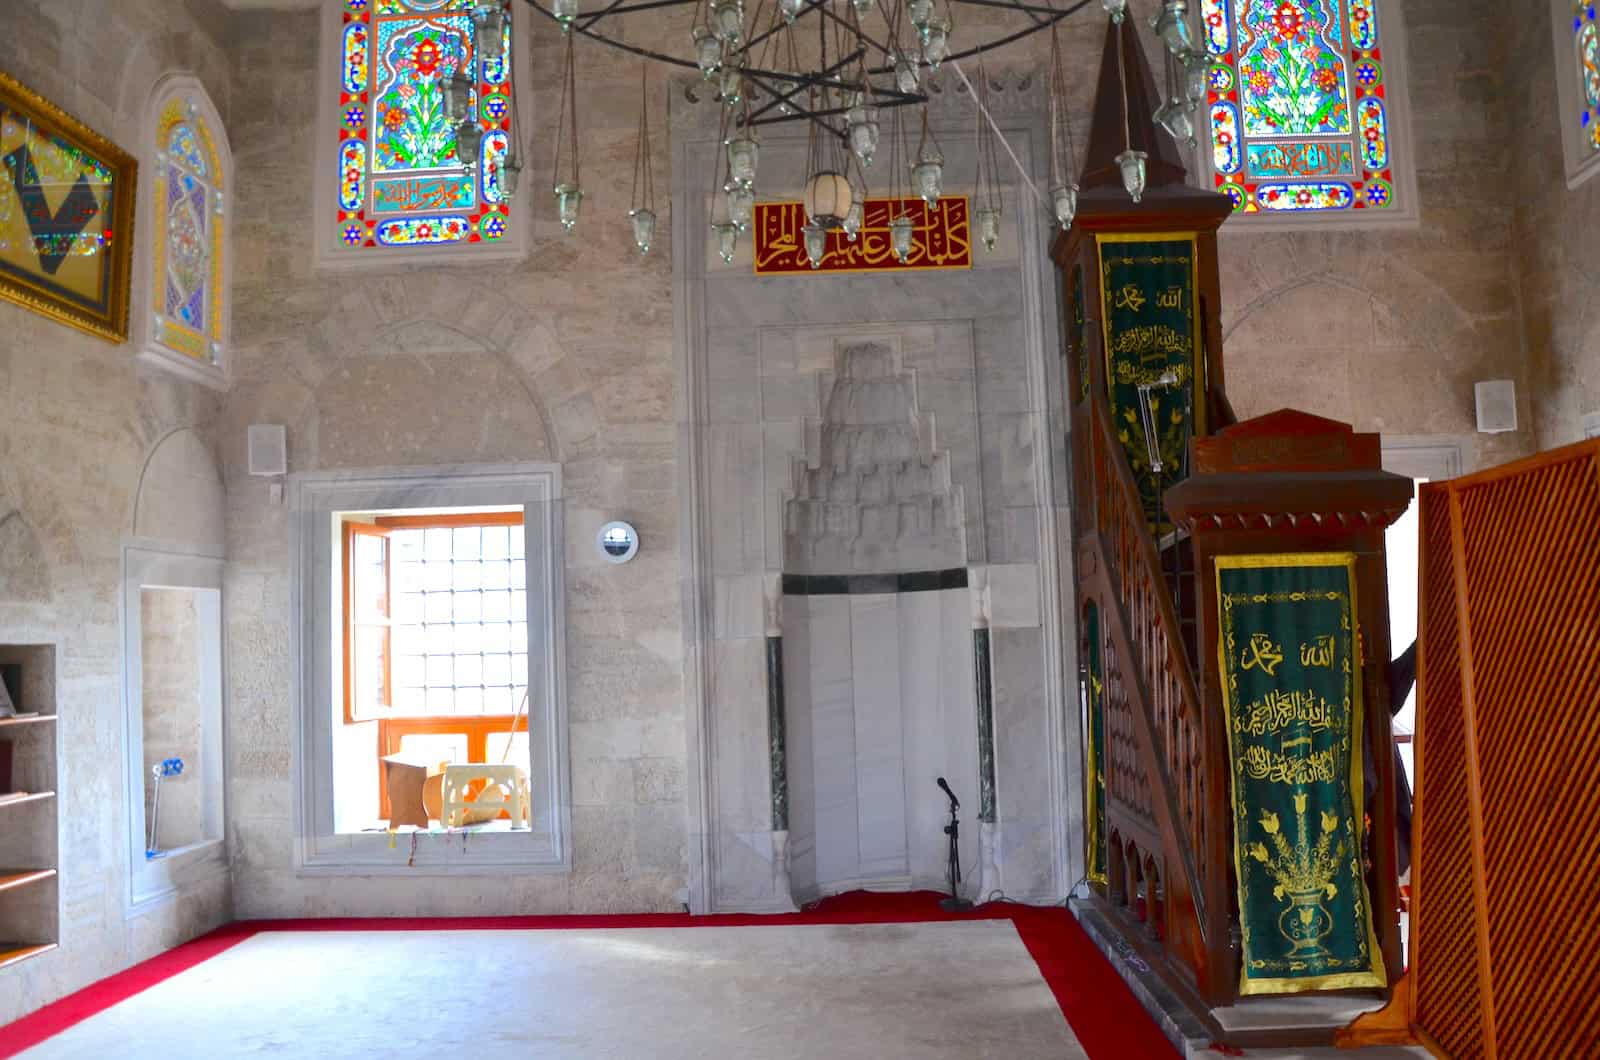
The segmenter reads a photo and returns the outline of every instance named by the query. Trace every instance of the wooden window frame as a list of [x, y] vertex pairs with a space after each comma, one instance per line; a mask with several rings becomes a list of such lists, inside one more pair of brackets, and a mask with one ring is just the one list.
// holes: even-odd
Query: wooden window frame
[[377, 523], [364, 523], [346, 518], [342, 523], [343, 584], [342, 596], [344, 718], [345, 725], [382, 719], [382, 715], [367, 717], [357, 710], [354, 692], [354, 646], [356, 622], [353, 606], [355, 570], [354, 563], [354, 539], [359, 536], [382, 537], [385, 541], [385, 614], [383, 691], [392, 698], [392, 626], [388, 622], [392, 615], [392, 576], [387, 545], [388, 529]]

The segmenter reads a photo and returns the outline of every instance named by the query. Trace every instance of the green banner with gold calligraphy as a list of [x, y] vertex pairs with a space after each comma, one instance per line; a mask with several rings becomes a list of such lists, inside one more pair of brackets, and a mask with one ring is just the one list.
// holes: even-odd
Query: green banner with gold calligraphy
[[1250, 995], [1384, 986], [1386, 982], [1362, 867], [1362, 711], [1355, 600], [1355, 556], [1351, 553], [1218, 556], [1219, 649], [1232, 778], [1234, 851], [1243, 944], [1240, 994]]
[[1086, 707], [1089, 733], [1088, 760], [1086, 793], [1089, 807], [1086, 817], [1088, 836], [1087, 843], [1086, 876], [1090, 881], [1103, 885], [1108, 882], [1106, 867], [1105, 774], [1105, 753], [1103, 703], [1104, 682], [1100, 626], [1097, 603], [1091, 601], [1085, 606], [1086, 676]]
[[[1180, 234], [1100, 236], [1098, 244], [1101, 268], [1102, 320], [1109, 402], [1113, 425], [1128, 457], [1150, 523], [1159, 523], [1160, 499], [1140, 409], [1140, 386], [1148, 386], [1156, 447], [1161, 459], [1160, 490], [1180, 481], [1186, 473], [1187, 440], [1203, 430], [1203, 402], [1195, 400], [1201, 363], [1194, 234]], [[1158, 382], [1170, 374], [1171, 385]]]

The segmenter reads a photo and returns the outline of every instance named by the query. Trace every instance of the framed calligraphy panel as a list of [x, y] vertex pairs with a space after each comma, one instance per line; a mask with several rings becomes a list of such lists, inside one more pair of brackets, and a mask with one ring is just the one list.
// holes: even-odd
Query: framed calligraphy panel
[[137, 164], [129, 154], [5, 74], [0, 72], [0, 296], [64, 323], [117, 342], [127, 339], [132, 242], [131, 235]]
[[[827, 246], [820, 267], [813, 269], [807, 255], [802, 232], [806, 220], [803, 202], [757, 202], [754, 215], [754, 270], [757, 275], [807, 273], [873, 272], [932, 269], [972, 268], [968, 204], [966, 196], [946, 196], [932, 209], [921, 199], [870, 198], [865, 201], [862, 228], [853, 242], [838, 228], [828, 231]], [[890, 241], [889, 221], [902, 211], [914, 221], [913, 247], [904, 264], [896, 259]]]
[[[1109, 403], [1113, 425], [1125, 450], [1151, 525], [1162, 525], [1160, 492], [1187, 476], [1188, 440], [1204, 430], [1203, 372], [1194, 233], [1100, 235], [1096, 240], [1101, 269], [1102, 321]], [[1150, 420], [1148, 433], [1141, 415], [1141, 390], [1148, 396]], [[1151, 462], [1152, 448], [1161, 457], [1159, 475]]]
[[1383, 960], [1376, 936], [1364, 871], [1361, 666], [1355, 604], [1355, 554], [1341, 553], [1218, 556], [1216, 560], [1221, 686], [1229, 748], [1234, 831], [1233, 843], [1242, 936], [1241, 995], [1386, 986]]

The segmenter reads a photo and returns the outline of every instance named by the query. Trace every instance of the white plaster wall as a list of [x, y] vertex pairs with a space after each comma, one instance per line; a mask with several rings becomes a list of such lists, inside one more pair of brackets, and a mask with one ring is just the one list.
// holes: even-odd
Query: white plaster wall
[[[133, 349], [79, 333], [7, 302], [0, 307], [0, 643], [54, 643], [57, 648], [61, 948], [0, 972], [0, 1023], [221, 923], [231, 916], [227, 877], [213, 878], [134, 920], [125, 919], [128, 817], [122, 774], [121, 639], [117, 622], [122, 538], [131, 533], [140, 475], [157, 443], [177, 428], [194, 428], [203, 449], [218, 407], [215, 394], [134, 365]], [[208, 0], [160, 0], [7, 0], [0, 37], [0, 67], [120, 145], [136, 152], [147, 99], [158, 79], [172, 70], [193, 72], [228, 119], [233, 87], [221, 32], [223, 11]], [[215, 492], [174, 481], [170, 503], [221, 525]]]

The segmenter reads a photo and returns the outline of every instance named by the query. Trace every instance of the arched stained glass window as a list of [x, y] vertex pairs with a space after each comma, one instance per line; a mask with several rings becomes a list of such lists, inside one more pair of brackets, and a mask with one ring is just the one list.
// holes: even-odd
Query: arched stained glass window
[[149, 265], [144, 332], [146, 353], [200, 381], [219, 383], [223, 380], [228, 327], [227, 282], [227, 237], [231, 157], [220, 121], [198, 82], [186, 77], [167, 85], [154, 100], [155, 115], [151, 159]]
[[1596, 0], [1581, 0], [1573, 4], [1572, 27], [1575, 62], [1580, 93], [1577, 119], [1584, 144], [1589, 151], [1600, 151], [1600, 27], [1596, 23]]
[[[509, 149], [511, 130], [511, 12], [508, 4], [502, 57], [479, 57], [475, 52], [473, 11], [482, 0], [340, 0], [341, 16], [337, 41], [337, 163], [323, 178], [336, 187], [334, 222], [339, 242], [351, 251], [499, 242], [509, 233], [513, 213], [498, 184], [499, 168]], [[469, 158], [459, 158], [457, 128], [448, 103], [452, 79], [461, 74], [471, 81], [469, 113], [482, 137]]]
[[1377, 214], [1395, 211], [1407, 185], [1396, 178], [1397, 160], [1393, 131], [1396, 88], [1389, 34], [1397, 31], [1380, 13], [1380, 0], [1201, 0], [1204, 40], [1214, 61], [1209, 90], [1210, 168], [1216, 189], [1232, 199], [1236, 212], [1247, 214]]

